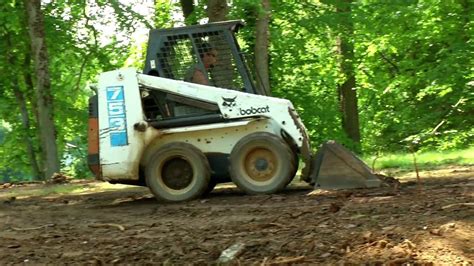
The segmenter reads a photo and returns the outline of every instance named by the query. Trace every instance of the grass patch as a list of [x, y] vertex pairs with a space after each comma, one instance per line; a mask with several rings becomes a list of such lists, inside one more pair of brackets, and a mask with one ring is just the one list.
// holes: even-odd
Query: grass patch
[[[465, 150], [436, 152], [438, 151], [415, 153], [417, 163], [419, 170], [426, 170], [444, 167], [450, 165], [474, 165], [474, 146]], [[375, 156], [368, 156], [363, 159], [369, 167], [374, 167], [376, 171], [387, 169], [398, 169], [401, 171], [410, 171], [414, 170], [414, 165], [413, 154], [409, 153], [396, 153], [392, 154], [385, 154], [375, 160], [375, 166], [374, 163]]]
[[7, 189], [3, 190], [4, 191], [0, 190], [0, 198], [19, 197], [42, 197], [60, 195], [75, 195], [91, 193], [98, 192], [113, 191], [131, 187], [126, 185], [116, 185], [105, 182], [92, 182], [90, 183], [81, 183], [59, 184], [46, 185], [42, 184], [38, 184], [26, 186], [20, 186]]
[[65, 184], [51, 185], [47, 185], [37, 184], [39, 185], [28, 186], [24, 187], [22, 186], [9, 189], [5, 190], [5, 194], [0, 196], [7, 197], [27, 197], [32, 196], [41, 197], [55, 195], [77, 194], [78, 193], [89, 191], [90, 189], [89, 187], [82, 184]]

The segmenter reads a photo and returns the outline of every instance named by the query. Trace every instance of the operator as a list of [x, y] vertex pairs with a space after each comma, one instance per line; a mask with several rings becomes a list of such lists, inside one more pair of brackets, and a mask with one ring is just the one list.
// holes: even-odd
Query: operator
[[213, 68], [217, 62], [217, 51], [213, 48], [207, 43], [198, 44], [198, 50], [201, 60], [203, 64], [204, 68], [199, 64], [196, 64], [189, 69], [185, 77], [184, 81], [205, 85], [209, 85], [209, 81], [207, 77], [207, 71]]

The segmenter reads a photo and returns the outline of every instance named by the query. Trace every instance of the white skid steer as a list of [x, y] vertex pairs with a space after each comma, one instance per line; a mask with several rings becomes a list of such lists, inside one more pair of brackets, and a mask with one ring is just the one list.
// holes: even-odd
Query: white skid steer
[[[267, 89], [256, 85], [248, 70], [233, 33], [242, 25], [238, 20], [179, 28], [151, 31], [146, 63], [143, 74], [132, 68], [101, 73], [96, 89], [97, 94], [91, 97], [89, 103], [89, 166], [98, 179], [116, 183], [147, 185], [158, 199], [166, 201], [181, 201], [193, 199], [211, 191], [217, 183], [232, 181], [241, 189], [250, 194], [275, 193], [285, 188], [295, 176], [300, 159], [304, 164], [301, 173], [301, 179], [310, 183], [318, 184], [317, 175], [321, 170], [322, 162], [313, 159], [310, 143], [306, 129], [290, 101], [262, 95]], [[366, 182], [367, 177], [358, 177], [357, 187], [376, 186], [378, 180]], [[206, 57], [212, 54], [219, 57], [210, 68]], [[192, 80], [197, 70], [202, 78], [201, 85]], [[350, 181], [345, 181], [346, 187], [351, 187]]]

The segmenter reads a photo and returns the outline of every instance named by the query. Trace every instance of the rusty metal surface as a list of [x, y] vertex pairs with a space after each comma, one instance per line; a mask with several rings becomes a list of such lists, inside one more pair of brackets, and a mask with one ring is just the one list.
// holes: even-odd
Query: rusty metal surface
[[96, 118], [89, 118], [88, 125], [88, 162], [89, 168], [96, 177], [96, 178], [100, 180], [101, 178], [101, 170], [99, 158], [99, 145], [98, 122], [98, 118], [94, 117]]

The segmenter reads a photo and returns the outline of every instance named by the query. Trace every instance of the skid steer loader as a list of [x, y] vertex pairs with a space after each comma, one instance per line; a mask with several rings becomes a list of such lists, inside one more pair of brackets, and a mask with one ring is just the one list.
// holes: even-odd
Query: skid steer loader
[[[146, 185], [158, 199], [166, 201], [181, 201], [193, 199], [211, 191], [217, 183], [232, 181], [241, 189], [250, 194], [275, 193], [285, 188], [295, 176], [300, 159], [304, 165], [301, 171], [301, 180], [318, 185], [317, 174], [321, 169], [322, 162], [314, 162], [307, 131], [290, 101], [263, 95], [266, 90], [251, 76], [234, 34], [244, 25], [239, 20], [169, 29], [151, 29], [143, 74], [132, 68], [102, 73], [99, 77], [95, 95], [89, 99], [89, 166], [98, 179], [116, 183]], [[193, 83], [188, 81], [190, 69], [202, 71], [207, 85]], [[206, 66], [202, 54], [210, 49], [219, 57], [214, 67]], [[362, 186], [374, 185], [363, 181]], [[209, 47], [205, 52], [200, 49], [205, 46]]]

